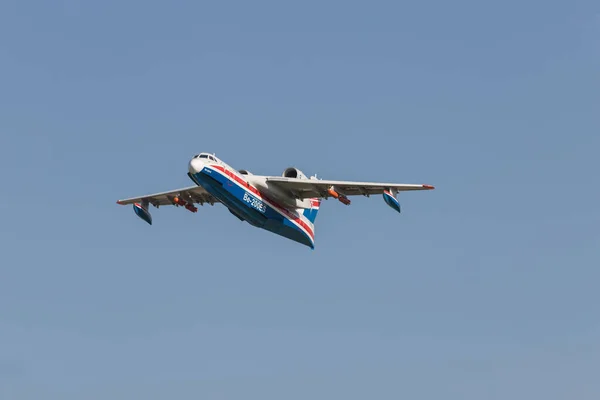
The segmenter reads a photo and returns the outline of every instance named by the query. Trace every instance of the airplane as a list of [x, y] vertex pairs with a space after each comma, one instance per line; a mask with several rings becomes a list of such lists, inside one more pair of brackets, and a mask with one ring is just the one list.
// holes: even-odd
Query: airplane
[[322, 199], [333, 198], [346, 205], [352, 204], [348, 196], [362, 195], [368, 197], [377, 194], [381, 194], [385, 203], [397, 212], [402, 212], [396, 195], [401, 191], [428, 190], [434, 189], [432, 185], [322, 180], [315, 175], [307, 178], [303, 172], [295, 167], [287, 167], [280, 176], [255, 175], [244, 169], [236, 170], [218, 158], [214, 154], [204, 152], [196, 155], [189, 161], [187, 175], [194, 182], [194, 186], [131, 198], [118, 200], [116, 204], [125, 205], [133, 204], [133, 209], [136, 215], [152, 226], [152, 220], [149, 205], [156, 207], [171, 205], [184, 208], [193, 213], [197, 212], [196, 204], [223, 204], [233, 215], [255, 227], [261, 228], [307, 246], [314, 250], [315, 246], [315, 220], [319, 211]]

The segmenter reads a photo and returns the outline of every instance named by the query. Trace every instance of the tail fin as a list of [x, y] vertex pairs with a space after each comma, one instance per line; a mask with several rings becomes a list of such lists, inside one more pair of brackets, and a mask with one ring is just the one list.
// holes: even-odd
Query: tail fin
[[316, 198], [312, 198], [311, 200], [310, 198], [311, 204], [311, 208], [307, 209], [304, 209], [303, 214], [310, 222], [314, 224], [317, 215], [320, 207], [321, 201], [320, 199]]

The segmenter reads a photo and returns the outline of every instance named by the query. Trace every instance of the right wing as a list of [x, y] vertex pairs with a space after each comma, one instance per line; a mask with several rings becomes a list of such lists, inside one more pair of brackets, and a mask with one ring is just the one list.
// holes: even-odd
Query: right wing
[[155, 207], [167, 205], [184, 205], [180, 203], [176, 203], [176, 199], [182, 200], [186, 203], [197, 203], [201, 205], [207, 203], [212, 204], [220, 202], [203, 188], [199, 186], [193, 186], [191, 187], [183, 188], [170, 191], [145, 195], [116, 201], [118, 204], [125, 205], [139, 203], [148, 203], [154, 205]]
[[136, 215], [148, 223], [152, 225], [152, 217], [149, 208], [149, 203], [156, 207], [168, 205], [182, 206], [192, 212], [197, 212], [197, 208], [193, 204], [201, 204], [208, 203], [212, 205], [220, 201], [215, 198], [203, 188], [199, 186], [193, 186], [160, 193], [151, 194], [120, 200], [116, 203], [123, 205], [133, 204], [133, 208]]

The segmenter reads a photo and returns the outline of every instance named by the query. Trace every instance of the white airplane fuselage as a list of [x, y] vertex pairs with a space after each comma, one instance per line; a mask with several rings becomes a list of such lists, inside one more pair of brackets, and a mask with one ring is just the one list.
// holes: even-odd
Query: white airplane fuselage
[[254, 175], [242, 170], [242, 172], [236, 170], [216, 158], [205, 153], [201, 153], [190, 160], [188, 167], [188, 175], [190, 179], [220, 201], [224, 205], [238, 218], [255, 226], [272, 232], [310, 247], [314, 249], [314, 222], [321, 203], [320, 199], [297, 199], [287, 194], [280, 188], [274, 185], [270, 185], [266, 176]]

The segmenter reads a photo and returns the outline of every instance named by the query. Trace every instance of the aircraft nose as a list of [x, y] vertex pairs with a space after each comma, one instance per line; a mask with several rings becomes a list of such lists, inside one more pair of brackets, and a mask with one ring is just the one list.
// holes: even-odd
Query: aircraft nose
[[204, 166], [204, 162], [199, 158], [194, 158], [190, 160], [188, 169], [191, 174], [195, 174], [200, 172], [203, 168]]

